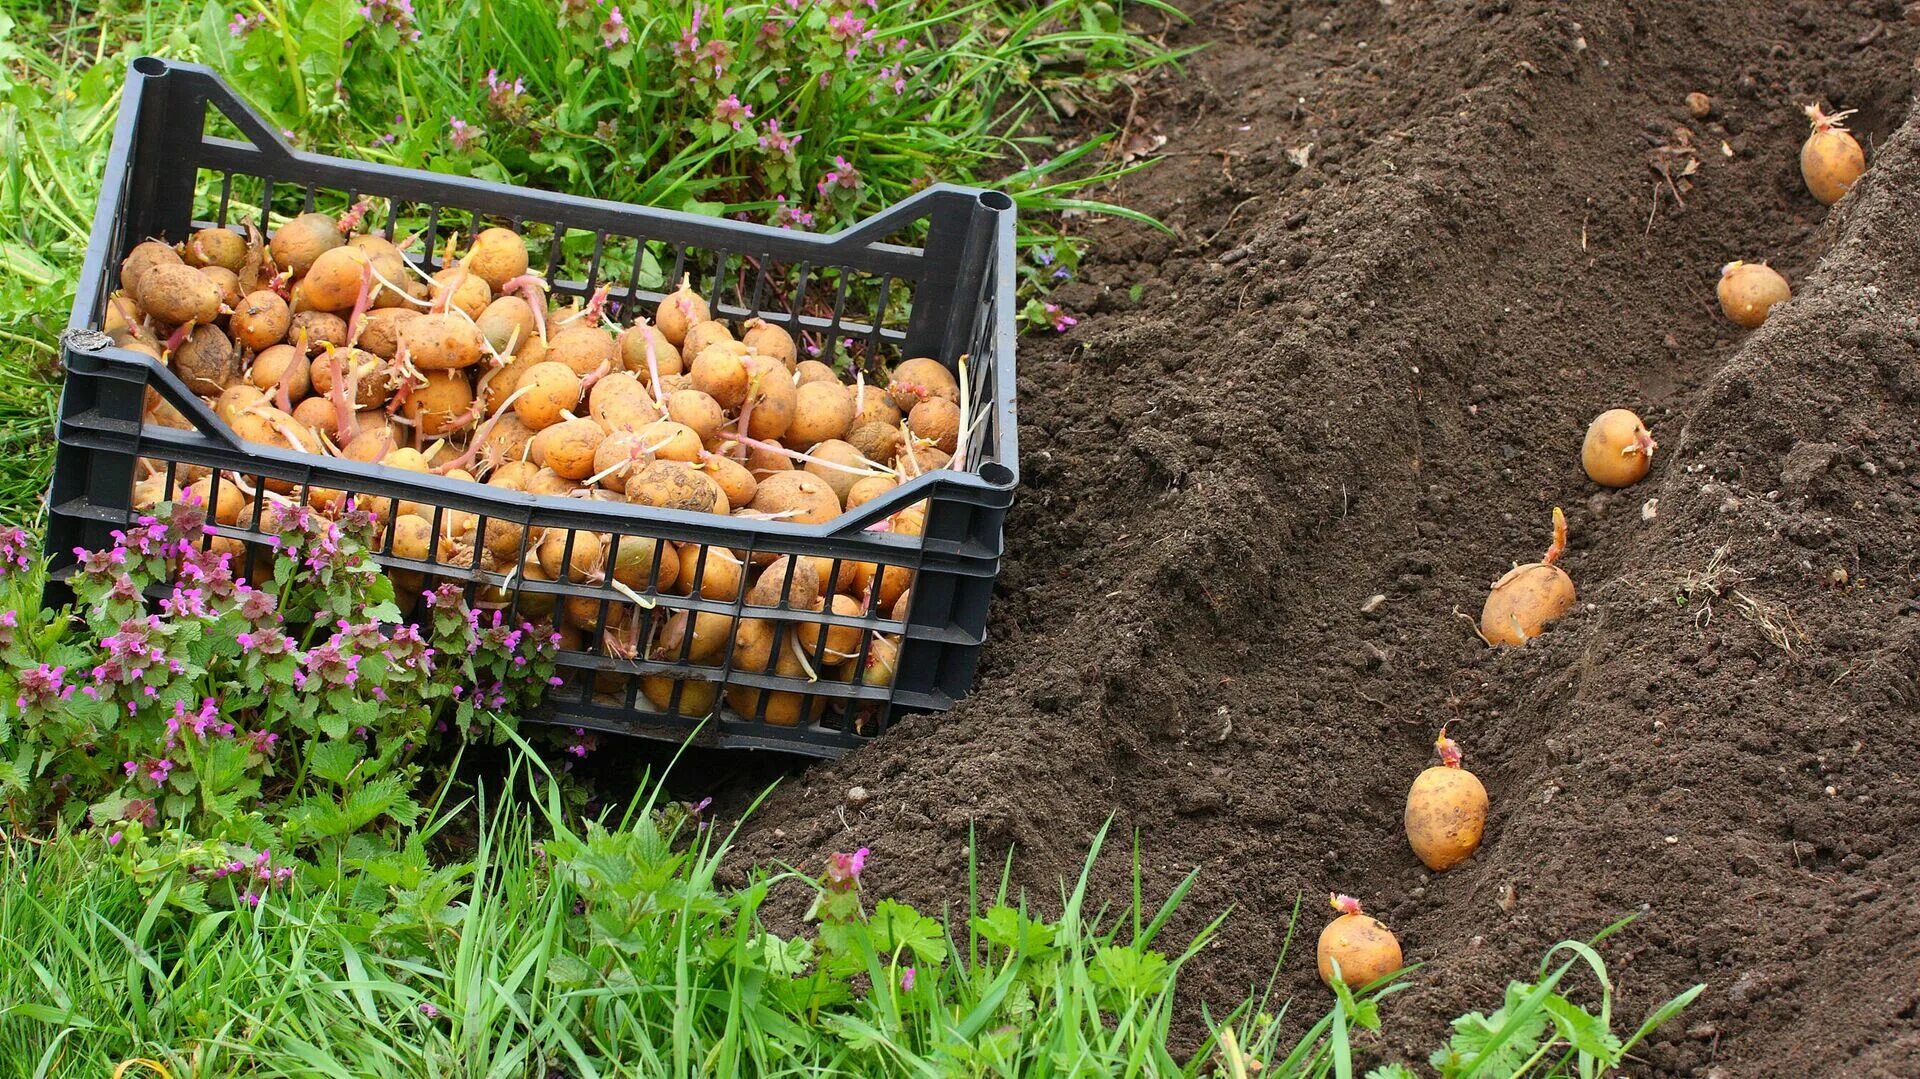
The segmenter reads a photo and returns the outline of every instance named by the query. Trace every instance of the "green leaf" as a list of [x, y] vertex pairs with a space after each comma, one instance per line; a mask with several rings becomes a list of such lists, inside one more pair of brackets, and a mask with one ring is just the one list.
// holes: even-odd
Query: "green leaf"
[[353, 770], [364, 756], [364, 747], [359, 742], [350, 740], [339, 740], [310, 743], [307, 752], [307, 766], [311, 773], [338, 786], [344, 786]]
[[1621, 1053], [1621, 1045], [1602, 1020], [1557, 994], [1547, 996], [1543, 1004], [1544, 1010], [1552, 1020], [1560, 1035], [1574, 1050], [1595, 1058], [1606, 1066], [1612, 1066], [1618, 1063]]
[[1365, 1079], [1419, 1079], [1418, 1075], [1411, 1069], [1400, 1063], [1391, 1063], [1369, 1070], [1365, 1075]]
[[369, 620], [389, 624], [396, 624], [402, 620], [402, 614], [398, 606], [390, 600], [374, 604], [364, 610], [365, 617]]
[[946, 935], [939, 922], [920, 913], [910, 906], [888, 898], [877, 903], [868, 921], [875, 951], [887, 957], [903, 951], [921, 964], [936, 964], [944, 960], [948, 950]]

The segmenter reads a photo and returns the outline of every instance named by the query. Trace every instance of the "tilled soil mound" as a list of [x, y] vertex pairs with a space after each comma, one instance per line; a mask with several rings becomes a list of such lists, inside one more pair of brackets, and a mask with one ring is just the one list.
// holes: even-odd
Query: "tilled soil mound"
[[[934, 905], [961, 898], [969, 828], [991, 853], [1017, 847], [1017, 878], [1044, 904], [1110, 815], [1117, 846], [1095, 877], [1117, 897], [1136, 830], [1157, 891], [1201, 868], [1179, 931], [1233, 908], [1222, 934], [1182, 981], [1189, 999], [1226, 1005], [1269, 977], [1298, 896], [1310, 911], [1280, 989], [1318, 1005], [1310, 947], [1328, 890], [1352, 892], [1396, 929], [1420, 971], [1389, 1006], [1380, 1059], [1423, 1059], [1459, 1011], [1491, 1008], [1552, 942], [1642, 914], [1606, 947], [1628, 1021], [1697, 980], [1710, 992], [1643, 1049], [1644, 1073], [1724, 1076], [1920, 1074], [1920, 692], [1920, 414], [1920, 130], [1905, 125], [1920, 31], [1898, 2], [1553, 3], [1377, 1], [1201, 3], [1175, 41], [1209, 44], [1183, 74], [1151, 85], [1138, 114], [1173, 157], [1112, 194], [1172, 226], [1173, 237], [1114, 222], [1088, 225], [1097, 255], [1062, 297], [1086, 318], [1065, 336], [1022, 345], [1023, 483], [977, 693], [949, 715], [916, 717], [861, 753], [789, 778], [748, 824], [742, 858], [816, 864], [824, 851], [869, 845], [873, 889]], [[1462, 868], [1429, 876], [1405, 845], [1401, 802], [1445, 722], [1494, 799], [1485, 846]], [[1553, 505], [1566, 507], [1580, 608], [1524, 650], [1489, 650], [1470, 627], [1492, 578], [1545, 548]], [[1797, 167], [1804, 103], [1851, 109], [1872, 168], [1831, 211], [1806, 194]], [[1577, 460], [1586, 421], [1614, 405], [1637, 409], [1662, 442], [1651, 478], [1616, 494], [1590, 484]], [[1794, 282], [1796, 298], [1751, 334], [1723, 319], [1713, 299], [1720, 264], [1767, 258]], [[1688, 92], [1711, 95], [1710, 116], [1690, 116]]]

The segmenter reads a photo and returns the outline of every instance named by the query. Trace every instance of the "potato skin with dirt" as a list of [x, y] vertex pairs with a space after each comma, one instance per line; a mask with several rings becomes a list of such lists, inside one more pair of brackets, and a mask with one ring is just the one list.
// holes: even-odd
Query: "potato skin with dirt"
[[1557, 566], [1539, 562], [1515, 567], [1497, 581], [1484, 604], [1479, 625], [1481, 635], [1492, 645], [1518, 646], [1543, 632], [1547, 624], [1564, 616], [1575, 606], [1576, 594], [1571, 578]]
[[1593, 481], [1607, 487], [1620, 488], [1632, 485], [1647, 475], [1651, 468], [1654, 443], [1650, 433], [1636, 413], [1626, 409], [1609, 409], [1591, 423], [1585, 435], [1581, 451], [1583, 468]]
[[1758, 327], [1766, 321], [1772, 306], [1791, 299], [1791, 289], [1783, 276], [1764, 264], [1735, 261], [1723, 267], [1720, 281], [1717, 287], [1717, 296], [1723, 311], [1730, 320], [1746, 328]]
[[1317, 946], [1317, 964], [1321, 980], [1331, 988], [1334, 978], [1334, 961], [1338, 961], [1340, 969], [1339, 978], [1351, 988], [1360, 988], [1399, 969], [1404, 965], [1400, 946], [1394, 935], [1375, 919], [1363, 914], [1342, 914], [1322, 930]]
[[1485, 788], [1477, 777], [1459, 767], [1435, 766], [1423, 770], [1410, 788], [1403, 816], [1403, 822], [1410, 844], [1416, 855], [1431, 870], [1442, 871], [1463, 862], [1476, 851], [1482, 839], [1489, 805]]

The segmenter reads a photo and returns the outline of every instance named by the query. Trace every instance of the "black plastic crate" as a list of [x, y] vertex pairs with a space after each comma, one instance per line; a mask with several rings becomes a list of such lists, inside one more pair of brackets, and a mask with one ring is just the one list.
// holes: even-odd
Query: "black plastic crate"
[[[819, 235], [296, 152], [207, 68], [146, 57], [132, 63], [63, 356], [69, 374], [61, 405], [47, 542], [61, 580], [76, 546], [98, 547], [132, 517], [135, 481], [158, 470], [170, 492], [193, 476], [255, 492], [269, 484], [304, 501], [315, 489], [418, 503], [432, 519], [436, 545], [422, 562], [381, 554], [389, 570], [463, 582], [470, 595], [525, 613], [568, 602], [597, 606], [597, 625], [559, 658], [565, 684], [550, 691], [543, 720], [679, 741], [704, 722], [702, 743], [833, 756], [865, 742], [903, 712], [946, 709], [972, 686], [1017, 473], [1014, 391], [1014, 209], [1004, 193], [939, 185], [836, 235]], [[966, 469], [929, 472], [825, 525], [801, 525], [515, 493], [462, 481], [243, 442], [164, 365], [98, 332], [125, 253], [148, 237], [177, 242], [204, 225], [273, 227], [301, 211], [341, 211], [362, 198], [374, 203], [366, 225], [425, 234], [424, 253], [408, 253], [428, 273], [439, 267], [446, 236], [500, 224], [547, 243], [546, 271], [554, 293], [585, 297], [605, 282], [621, 322], [651, 311], [674, 281], [690, 273], [718, 319], [764, 318], [823, 345], [827, 361], [843, 350], [865, 365], [929, 355], [956, 369], [961, 355], [976, 423], [966, 437]], [[778, 674], [774, 657], [757, 670], [735, 669], [731, 651], [708, 664], [693, 661], [691, 634], [675, 655], [624, 657], [617, 641], [648, 641], [678, 611], [761, 619], [812, 642], [832, 624], [860, 634], [858, 668], [846, 682]], [[609, 576], [619, 552], [653, 543], [638, 589], [502, 575], [437, 549], [442, 516], [456, 512], [520, 532], [523, 556], [536, 529], [565, 536], [568, 565], [583, 534], [600, 535]], [[667, 541], [696, 546], [696, 573], [722, 548], [752, 560], [792, 554], [778, 608], [702, 598], [658, 590]], [[878, 602], [856, 615], [827, 615], [788, 606], [793, 561], [808, 555], [836, 575], [863, 565], [912, 571], [906, 618], [894, 622]], [[868, 645], [877, 634], [899, 642], [897, 673], [890, 685], [865, 685]], [[194, 431], [142, 424], [149, 389], [182, 412]], [[215, 530], [238, 545], [262, 544], [260, 497], [247, 517]], [[921, 537], [871, 530], [898, 511], [925, 502]], [[754, 689], [797, 695], [798, 723], [768, 719], [769, 696]], [[713, 710], [700, 707], [698, 683], [715, 685]], [[662, 695], [660, 678], [681, 679]]]

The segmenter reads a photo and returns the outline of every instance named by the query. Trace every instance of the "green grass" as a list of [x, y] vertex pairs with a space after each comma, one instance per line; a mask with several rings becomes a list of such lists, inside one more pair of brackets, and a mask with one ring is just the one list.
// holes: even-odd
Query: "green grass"
[[[415, 0], [409, 25], [362, 18], [360, 0], [0, 1], [0, 345], [0, 523], [32, 523], [47, 482], [59, 335], [84, 252], [127, 60], [145, 52], [211, 64], [301, 148], [624, 201], [830, 229], [871, 214], [931, 182], [992, 183], [1012, 193], [1024, 211], [1022, 288], [1030, 298], [1053, 283], [1053, 267], [1078, 264], [1072, 240], [1058, 234], [1058, 211], [1083, 210], [1139, 216], [1089, 197], [1091, 188], [1134, 168], [1108, 156], [1113, 100], [1127, 77], [1179, 59], [1137, 26], [1161, 29], [1179, 16], [1158, 0], [900, 0], [853, 8], [863, 27], [849, 59], [822, 4], [791, 20], [784, 2], [706, 6], [698, 31], [683, 0], [622, 0], [628, 42], [605, 48], [596, 0], [570, 5], [594, 13], [558, 18], [559, 0]], [[670, 46], [686, 33], [729, 50], [721, 73], [676, 57]], [[798, 140], [788, 153], [760, 145], [772, 119]], [[736, 131], [719, 110], [730, 96], [755, 114]], [[780, 46], [766, 45], [760, 30], [777, 14]], [[483, 132], [470, 140], [454, 138], [454, 120]]]
[[[932, 919], [887, 900], [843, 919], [831, 907], [816, 928], [787, 939], [766, 930], [760, 909], [780, 893], [803, 896], [820, 886], [799, 872], [757, 873], [745, 888], [716, 887], [726, 841], [694, 826], [680, 807], [648, 802], [607, 828], [570, 822], [547, 784], [548, 800], [509, 801], [485, 811], [470, 860], [435, 867], [416, 836], [411, 870], [384, 869], [390, 901], [373, 910], [338, 887], [314, 886], [320, 866], [258, 908], [188, 914], [122, 871], [99, 836], [62, 835], [47, 843], [10, 842], [0, 906], [0, 1058], [10, 1075], [108, 1075], [125, 1060], [151, 1060], [174, 1076], [607, 1075], [1199, 1075], [1213, 1067], [1213, 1041], [1182, 1058], [1168, 1045], [1179, 969], [1211, 939], [1212, 929], [1164, 951], [1163, 930], [1192, 878], [1156, 906], [1137, 897], [1121, 910], [1095, 906], [1084, 873], [1045, 905], [1059, 913], [1047, 920], [972, 867], [966, 907]], [[1276, 1061], [1269, 1076], [1347, 1075], [1348, 1029], [1377, 1022], [1376, 996], [1346, 997], [1287, 1046], [1293, 1061], [1280, 1067], [1282, 1024], [1255, 999], [1216, 1022], [1250, 1058]]]

